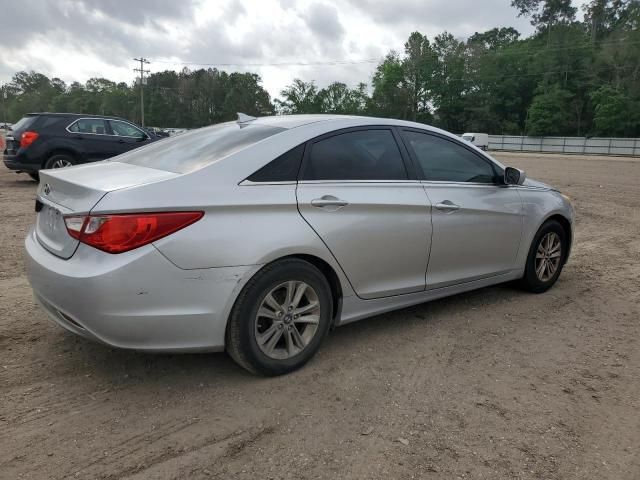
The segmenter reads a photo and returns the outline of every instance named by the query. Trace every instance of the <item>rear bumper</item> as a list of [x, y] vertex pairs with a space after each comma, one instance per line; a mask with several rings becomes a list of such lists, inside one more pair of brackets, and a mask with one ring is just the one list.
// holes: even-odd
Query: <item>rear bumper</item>
[[259, 267], [251, 266], [187, 270], [180, 269], [170, 262], [151, 245], [124, 254], [110, 255], [81, 244], [72, 258], [64, 260], [53, 255], [41, 246], [31, 230], [25, 241], [27, 274], [36, 299], [51, 319], [64, 328], [76, 334], [114, 347], [150, 351], [219, 351], [224, 349], [226, 323], [235, 298], [244, 284]]
[[40, 169], [40, 165], [37, 163], [31, 163], [25, 162], [25, 157], [19, 153], [15, 155], [11, 155], [3, 154], [3, 160], [4, 164], [8, 169], [13, 170], [17, 172], [28, 172], [26, 173], [36, 172]]

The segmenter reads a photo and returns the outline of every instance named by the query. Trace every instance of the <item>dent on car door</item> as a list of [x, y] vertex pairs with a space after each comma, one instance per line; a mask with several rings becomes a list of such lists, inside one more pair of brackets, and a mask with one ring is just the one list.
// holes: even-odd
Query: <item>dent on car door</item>
[[430, 211], [428, 199], [419, 181], [408, 179], [407, 171], [395, 135], [391, 129], [360, 129], [341, 133], [319, 139], [311, 143], [306, 150], [300, 179], [297, 189], [297, 197], [300, 213], [321, 238], [341, 266], [358, 296], [362, 298], [375, 298], [424, 290], [431, 235]]
[[455, 141], [432, 134], [405, 129], [402, 135], [415, 161], [423, 171], [425, 188], [433, 206], [432, 218], [433, 230], [431, 254], [426, 278], [427, 288], [435, 288], [505, 273], [514, 269], [522, 232], [522, 202], [516, 189], [502, 184], [499, 180], [501, 173], [497, 165]]

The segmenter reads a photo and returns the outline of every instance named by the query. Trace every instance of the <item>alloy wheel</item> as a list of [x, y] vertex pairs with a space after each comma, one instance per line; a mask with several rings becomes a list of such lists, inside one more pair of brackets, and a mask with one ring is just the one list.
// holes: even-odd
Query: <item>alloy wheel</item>
[[255, 339], [260, 350], [267, 356], [274, 359], [288, 359], [297, 355], [307, 347], [317, 332], [320, 321], [320, 302], [317, 294], [311, 286], [301, 281], [289, 281], [278, 285], [266, 294], [258, 310], [255, 320]]
[[73, 164], [72, 162], [66, 159], [62, 158], [56, 160], [52, 163], [51, 168], [62, 168], [72, 166]]
[[545, 235], [541, 239], [536, 252], [535, 263], [535, 269], [537, 277], [540, 281], [545, 282], [549, 281], [557, 271], [560, 264], [562, 253], [562, 245], [561, 240], [558, 234], [554, 232], [550, 232]]

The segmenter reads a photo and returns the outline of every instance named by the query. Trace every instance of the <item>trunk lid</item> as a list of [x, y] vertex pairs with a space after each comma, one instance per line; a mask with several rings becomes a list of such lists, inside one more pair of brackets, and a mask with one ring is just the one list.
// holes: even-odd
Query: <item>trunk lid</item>
[[35, 231], [39, 243], [53, 254], [67, 260], [74, 254], [79, 242], [68, 234], [64, 220], [64, 215], [86, 215], [110, 191], [133, 187], [176, 177], [176, 173], [128, 164], [107, 161], [60, 169], [40, 170], [40, 183], [38, 187], [36, 205], [37, 215]]

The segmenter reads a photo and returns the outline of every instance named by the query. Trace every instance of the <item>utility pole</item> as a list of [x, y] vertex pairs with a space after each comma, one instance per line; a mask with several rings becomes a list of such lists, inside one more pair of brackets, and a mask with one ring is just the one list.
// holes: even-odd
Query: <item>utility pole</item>
[[1, 89], [0, 87], [0, 94], [2, 98], [3, 119], [4, 124], [6, 125], [7, 121], [6, 102], [7, 97], [7, 93], [4, 86], [3, 85]]
[[144, 77], [145, 73], [149, 74], [149, 70], [145, 70], [144, 67], [145, 64], [151, 64], [148, 60], [143, 57], [138, 58], [134, 58], [133, 60], [140, 63], [140, 67], [133, 70], [140, 73], [140, 77], [139, 81], [140, 89], [141, 114], [141, 126], [143, 127], [145, 126], [144, 117], [144, 103], [143, 86], [146, 81]]

